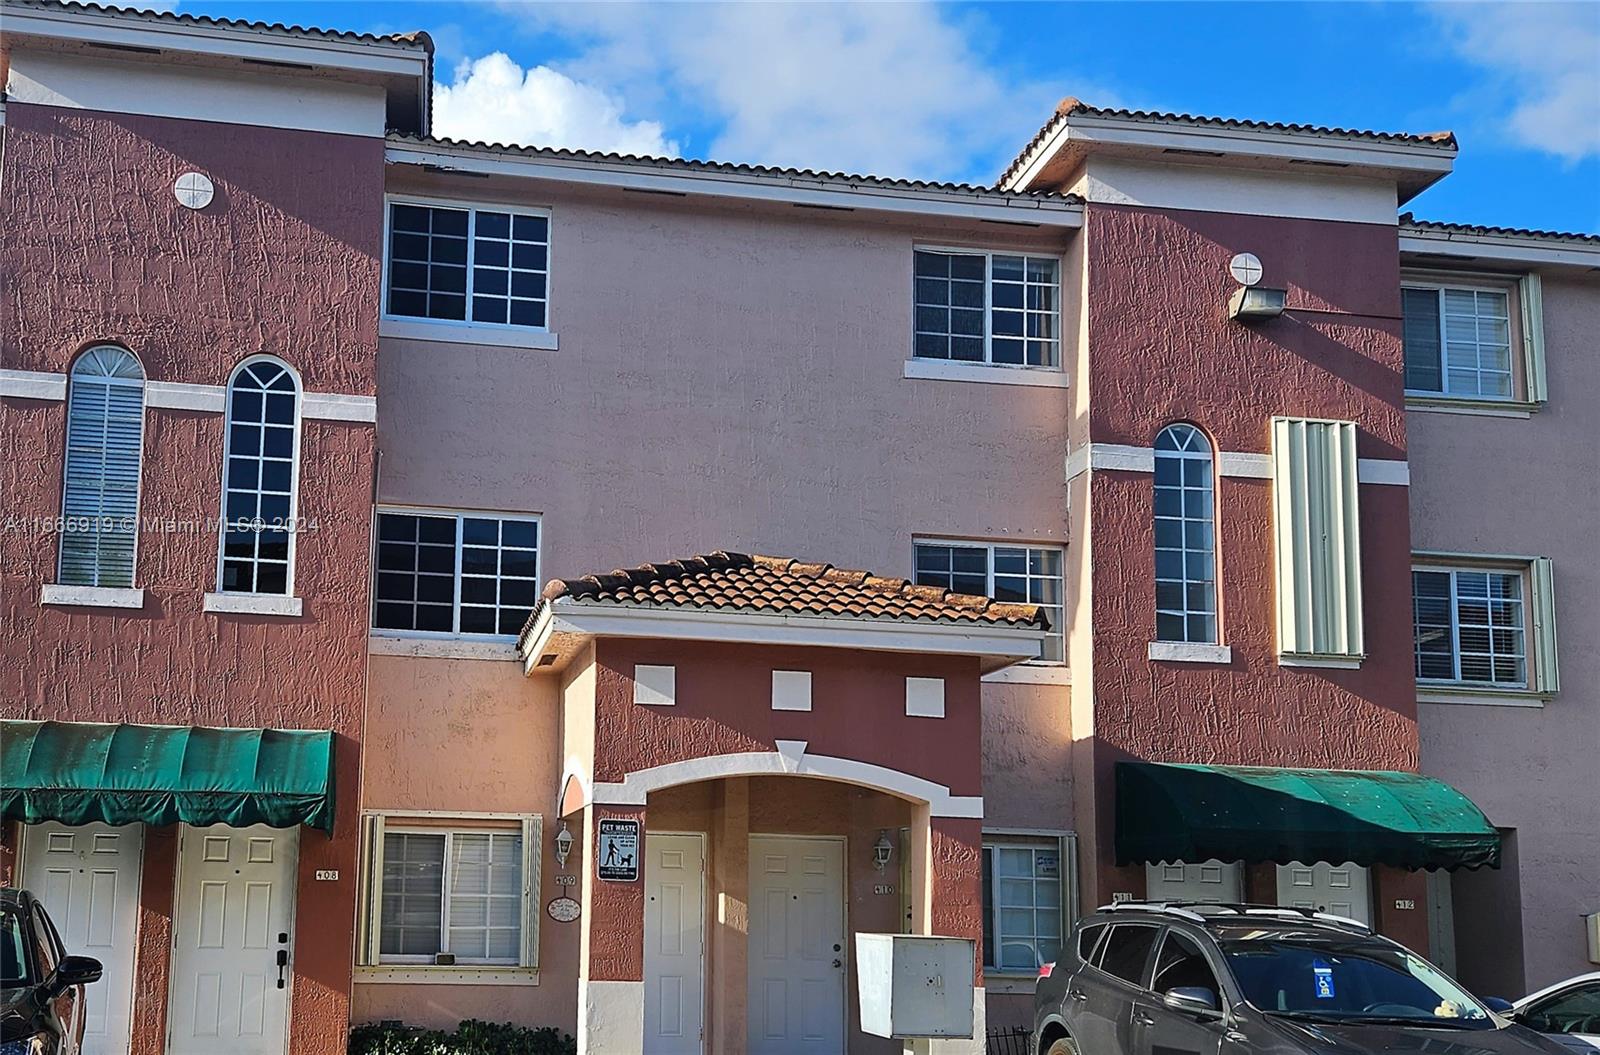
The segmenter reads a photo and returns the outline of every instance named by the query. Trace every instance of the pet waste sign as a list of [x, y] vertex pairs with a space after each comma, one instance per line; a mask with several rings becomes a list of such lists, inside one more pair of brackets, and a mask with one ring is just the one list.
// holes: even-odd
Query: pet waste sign
[[640, 824], [639, 820], [601, 819], [598, 826], [597, 865], [598, 878], [605, 881], [634, 882], [639, 879]]

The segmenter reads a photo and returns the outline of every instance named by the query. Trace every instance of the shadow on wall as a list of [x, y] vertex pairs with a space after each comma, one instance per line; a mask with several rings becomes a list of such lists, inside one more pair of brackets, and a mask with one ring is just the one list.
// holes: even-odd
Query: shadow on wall
[[1520, 869], [1515, 829], [1500, 829], [1502, 844], [1501, 868], [1454, 872], [1450, 878], [1456, 941], [1456, 977], [1474, 994], [1515, 999], [1527, 991], [1524, 963]]

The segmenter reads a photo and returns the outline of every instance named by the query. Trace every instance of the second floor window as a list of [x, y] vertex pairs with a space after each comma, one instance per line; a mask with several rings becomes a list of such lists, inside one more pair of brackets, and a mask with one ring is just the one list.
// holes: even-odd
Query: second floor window
[[1414, 625], [1416, 677], [1420, 680], [1443, 681], [1521, 688], [1528, 686], [1527, 616], [1524, 575], [1516, 571], [1462, 569], [1417, 569], [1413, 571]]
[[65, 585], [128, 588], [133, 586], [142, 450], [144, 376], [138, 361], [125, 349], [108, 345], [89, 349], [73, 363], [70, 378], [58, 582]]
[[1042, 644], [1040, 662], [1064, 663], [1063, 551], [1056, 547], [1031, 547], [965, 543], [919, 542], [915, 546], [915, 583], [942, 588], [957, 593], [991, 597], [997, 600], [1038, 605], [1045, 611], [1051, 630]]
[[1165, 427], [1156, 440], [1154, 495], [1155, 512], [1156, 638], [1161, 641], [1217, 643], [1213, 478], [1211, 444], [1198, 428], [1184, 422]]
[[511, 636], [520, 632], [537, 601], [539, 524], [536, 518], [509, 518], [447, 513], [383, 511], [379, 512], [373, 623], [374, 629], [431, 633]]
[[1502, 289], [1408, 286], [1402, 290], [1405, 387], [1410, 391], [1480, 399], [1513, 399], [1514, 390], [1509, 294]]
[[1014, 366], [1055, 367], [1060, 366], [1060, 262], [1050, 256], [917, 249], [914, 254], [914, 357]]
[[257, 357], [239, 367], [229, 385], [226, 438], [220, 591], [227, 593], [286, 595], [291, 591], [290, 568], [294, 536], [296, 465], [298, 454], [299, 388], [295, 377], [283, 363], [269, 357]]
[[393, 202], [391, 206], [387, 272], [387, 312], [394, 316], [537, 328], [547, 327], [549, 217], [531, 213]]

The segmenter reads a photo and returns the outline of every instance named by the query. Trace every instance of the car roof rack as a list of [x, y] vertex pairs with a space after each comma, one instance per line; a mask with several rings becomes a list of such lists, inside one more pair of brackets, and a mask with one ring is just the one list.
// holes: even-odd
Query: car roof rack
[[1303, 907], [1197, 901], [1123, 901], [1099, 907], [1096, 911], [1110, 913], [1137, 911], [1161, 913], [1203, 923], [1213, 918], [1263, 917], [1285, 919], [1306, 919], [1337, 924], [1370, 934], [1374, 931], [1370, 925], [1348, 917]]

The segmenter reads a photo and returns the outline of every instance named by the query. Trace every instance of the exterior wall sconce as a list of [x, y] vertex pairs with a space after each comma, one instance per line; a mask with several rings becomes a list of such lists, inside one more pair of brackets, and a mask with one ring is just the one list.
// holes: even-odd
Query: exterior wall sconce
[[880, 834], [873, 848], [873, 859], [875, 868], [879, 873], [883, 872], [890, 861], [893, 853], [893, 845], [886, 831], [880, 831]]
[[1241, 285], [1231, 295], [1228, 305], [1229, 318], [1247, 322], [1278, 317], [1285, 310], [1286, 290], [1260, 287], [1259, 284], [1264, 274], [1264, 268], [1260, 260], [1254, 253], [1235, 254], [1229, 264], [1229, 274]]
[[562, 821], [561, 826], [554, 839], [555, 851], [558, 866], [564, 869], [571, 851], [574, 839], [567, 827], [566, 821]]

